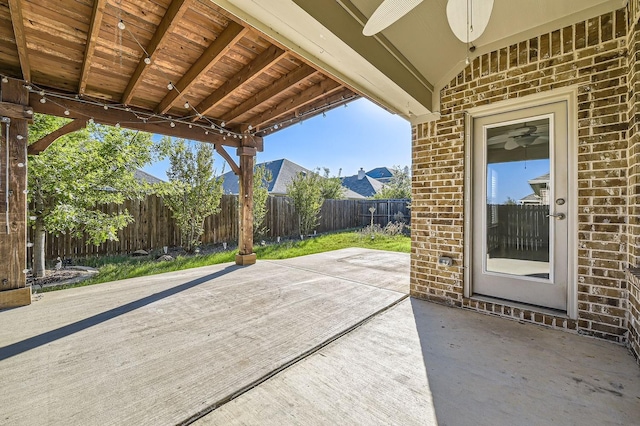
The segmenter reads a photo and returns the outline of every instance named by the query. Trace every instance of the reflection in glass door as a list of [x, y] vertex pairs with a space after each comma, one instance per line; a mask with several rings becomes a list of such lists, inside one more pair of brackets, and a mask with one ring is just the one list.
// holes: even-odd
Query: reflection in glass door
[[550, 117], [540, 119], [486, 128], [487, 150], [486, 174], [487, 178], [486, 229], [486, 271], [548, 279], [550, 274], [550, 251], [549, 202], [551, 190], [550, 178], [549, 131]]
[[473, 126], [472, 237], [472, 292], [477, 294], [558, 309], [566, 309], [568, 260], [567, 253], [568, 236], [566, 215], [567, 209], [567, 123], [566, 102], [552, 104], [474, 119]]

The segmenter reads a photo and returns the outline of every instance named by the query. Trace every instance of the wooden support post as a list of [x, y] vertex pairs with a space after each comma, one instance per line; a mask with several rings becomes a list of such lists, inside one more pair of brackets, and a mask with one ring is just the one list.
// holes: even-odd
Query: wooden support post
[[[27, 204], [26, 198], [27, 180], [27, 166], [28, 120], [24, 118], [8, 118], [4, 119], [9, 122], [7, 140], [7, 127], [5, 122], [0, 125], [1, 133], [0, 142], [0, 309], [11, 308], [31, 304], [31, 289], [26, 286], [26, 282]], [[29, 96], [21, 81], [11, 80], [7, 83], [2, 83], [0, 102], [11, 103], [21, 107], [28, 104]]]
[[253, 251], [253, 178], [255, 157], [257, 150], [251, 147], [239, 147], [237, 153], [240, 158], [239, 193], [240, 224], [239, 229], [239, 252], [236, 256], [236, 265], [250, 265], [256, 263], [256, 255]]

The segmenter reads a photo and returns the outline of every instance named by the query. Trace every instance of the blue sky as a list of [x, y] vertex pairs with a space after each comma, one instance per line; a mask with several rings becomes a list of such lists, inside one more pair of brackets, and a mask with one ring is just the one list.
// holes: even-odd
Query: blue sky
[[[306, 168], [328, 167], [335, 176], [341, 168], [343, 176], [355, 175], [361, 166], [367, 171], [377, 167], [398, 165], [403, 167], [411, 165], [411, 124], [401, 117], [392, 114], [365, 99], [359, 99], [344, 106], [326, 112], [326, 117], [320, 115], [264, 137], [264, 152], [258, 153], [257, 158], [258, 163], [286, 158]], [[166, 180], [167, 160], [146, 166], [143, 170], [161, 179]], [[216, 155], [215, 167], [220, 173], [225, 162], [222, 158]], [[229, 153], [235, 158], [234, 149], [228, 149]], [[225, 171], [229, 170], [229, 166], [225, 166]]]
[[[490, 201], [497, 203], [504, 203], [509, 197], [516, 201], [534, 192], [527, 181], [548, 173], [550, 169], [550, 164], [548, 159], [543, 160], [535, 160], [499, 163], [490, 164], [490, 169], [496, 173], [497, 180], [496, 195], [495, 199]], [[487, 194], [490, 199], [492, 194]]]

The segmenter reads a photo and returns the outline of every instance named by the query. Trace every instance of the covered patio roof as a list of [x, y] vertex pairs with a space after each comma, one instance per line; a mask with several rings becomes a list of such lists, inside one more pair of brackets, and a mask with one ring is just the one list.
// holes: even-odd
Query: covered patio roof
[[[0, 0], [0, 76], [25, 80], [30, 90], [30, 104], [35, 112], [88, 120], [230, 146], [250, 145], [261, 149], [259, 137], [359, 97], [355, 91], [303, 57], [208, 0], [133, 0], [44, 0], [36, 2], [21, 0]], [[243, 145], [238, 138], [249, 139]]]

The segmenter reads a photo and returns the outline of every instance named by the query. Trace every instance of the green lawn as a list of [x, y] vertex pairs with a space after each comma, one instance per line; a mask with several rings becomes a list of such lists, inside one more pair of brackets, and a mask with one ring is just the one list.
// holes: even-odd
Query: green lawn
[[[97, 267], [100, 271], [95, 277], [79, 283], [63, 286], [44, 288], [43, 292], [66, 288], [91, 285], [106, 282], [156, 274], [234, 261], [236, 249], [206, 255], [194, 256], [178, 256], [175, 260], [168, 262], [158, 262], [153, 259], [146, 258], [135, 258], [127, 256], [118, 256], [89, 259], [81, 263], [87, 266]], [[365, 234], [357, 232], [343, 232], [321, 235], [301, 241], [288, 240], [281, 243], [253, 247], [259, 259], [283, 259], [318, 253], [352, 247], [366, 248], [410, 253], [410, 238], [402, 235], [390, 236], [378, 233], [372, 239], [370, 234]]]

